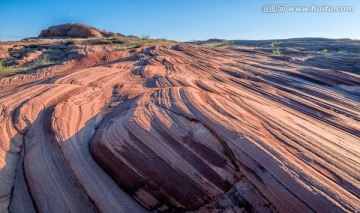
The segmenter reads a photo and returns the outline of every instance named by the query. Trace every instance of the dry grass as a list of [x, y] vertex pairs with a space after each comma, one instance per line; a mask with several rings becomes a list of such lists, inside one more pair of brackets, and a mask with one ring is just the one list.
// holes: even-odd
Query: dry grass
[[0, 77], [10, 76], [15, 74], [19, 72], [19, 69], [15, 68], [11, 66], [3, 66], [2, 62], [0, 60]]
[[132, 38], [124, 37], [120, 37], [115, 36], [111, 37], [106, 37], [95, 39], [89, 40], [89, 43], [92, 44], [124, 44], [128, 43], [131, 39]]
[[12, 66], [3, 66], [3, 64], [0, 60], [0, 77], [10, 76], [13, 75], [21, 73], [25, 73], [25, 70], [29, 70], [43, 67], [51, 65], [55, 64], [54, 63], [47, 54], [43, 54], [36, 59], [31, 62], [29, 63], [31, 64], [26, 65], [21, 68]]
[[50, 58], [49, 55], [45, 54], [43, 54], [40, 56], [32, 62], [31, 67], [35, 68], [37, 67], [41, 67], [46, 66], [54, 64], [53, 63]]
[[141, 36], [141, 39], [145, 40], [149, 40], [150, 39], [150, 35], [149, 34], [145, 34]]

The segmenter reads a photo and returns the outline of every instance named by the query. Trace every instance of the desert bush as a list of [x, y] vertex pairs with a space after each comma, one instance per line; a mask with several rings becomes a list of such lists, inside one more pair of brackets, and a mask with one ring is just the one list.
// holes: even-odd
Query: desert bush
[[[232, 44], [232, 41], [226, 40], [217, 39], [213, 39], [211, 40], [215, 40], [217, 41], [212, 41], [208, 43], [204, 43], [203, 45], [205, 46], [212, 47], [218, 47], [227, 46]], [[198, 43], [201, 44], [201, 43], [202, 42]]]
[[30, 37], [26, 38], [20, 40], [24, 42], [29, 42], [29, 43], [34, 41], [34, 38]]
[[150, 39], [150, 35], [149, 34], [145, 34], [141, 36], [141, 39], [146, 40]]
[[17, 71], [14, 67], [8, 66], [3, 66], [2, 62], [0, 60], [0, 77], [10, 76], [15, 74]]
[[279, 55], [283, 55], [283, 53], [280, 49], [276, 49], [272, 51], [272, 54]]
[[11, 66], [4, 66], [2, 61], [0, 61], [0, 77], [10, 76], [15, 74], [24, 73], [25, 73], [25, 70], [29, 70], [35, 68], [46, 66], [54, 64], [55, 63], [51, 61], [50, 57], [46, 54], [43, 54], [28, 64], [24, 67], [22, 68]]
[[96, 39], [91, 42], [94, 44], [123, 44], [129, 42], [129, 38], [125, 37], [119, 37], [113, 36], [115, 37], [108, 37], [104, 38]]
[[270, 46], [273, 47], [277, 47], [282, 43], [284, 42], [274, 41], [272, 42], [271, 42]]
[[129, 43], [130, 39], [126, 37], [113, 37], [112, 39], [113, 43], [122, 44], [124, 44]]
[[131, 48], [136, 48], [141, 47], [149, 43], [151, 43], [151, 41], [149, 40], [136, 39], [126, 38], [126, 40], [120, 45], [116, 48], [116, 50], [120, 50], [119, 51]]
[[147, 42], [144, 40], [138, 40], [134, 42], [133, 43], [134, 47], [136, 48], [144, 46]]
[[40, 67], [49, 65], [53, 64], [53, 63], [50, 58], [50, 56], [46, 54], [43, 54], [40, 56], [32, 62], [32, 67]]
[[221, 42], [220, 41], [219, 45], [216, 46], [222, 46], [231, 45], [232, 43], [232, 42], [228, 40], [225, 40]]
[[106, 38], [102, 38], [94, 40], [94, 43], [99, 44], [112, 44], [113, 43], [110, 39]]
[[76, 44], [76, 41], [72, 39], [70, 40], [66, 40], [65, 44], [68, 45], [72, 45]]

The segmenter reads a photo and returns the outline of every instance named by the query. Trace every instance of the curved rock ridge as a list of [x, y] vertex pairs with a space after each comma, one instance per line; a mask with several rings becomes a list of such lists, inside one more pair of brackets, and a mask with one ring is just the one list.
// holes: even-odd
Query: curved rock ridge
[[84, 55], [81, 64], [92, 65], [77, 67], [23, 83], [4, 85], [0, 90], [0, 212], [54, 212], [112, 212], [181, 211], [214, 212], [222, 211], [237, 212], [357, 212], [360, 208], [360, 77], [354, 74], [311, 66], [306, 61], [296, 60], [284, 56], [274, 57], [269, 54], [253, 54], [238, 47], [228, 48], [214, 48], [185, 44], [144, 47], [121, 51], [102, 52], [100, 57], [96, 53]]

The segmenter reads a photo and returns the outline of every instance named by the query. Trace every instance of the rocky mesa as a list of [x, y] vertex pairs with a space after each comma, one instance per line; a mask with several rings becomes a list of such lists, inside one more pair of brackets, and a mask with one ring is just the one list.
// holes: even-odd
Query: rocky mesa
[[40, 38], [0, 43], [5, 48], [2, 61], [14, 70], [0, 78], [0, 212], [216, 212], [357, 212], [360, 208], [360, 110], [359, 41], [324, 39], [291, 39], [279, 41], [229, 41], [216, 39], [205, 42], [185, 43], [124, 36], [103, 38], [103, 33], [92, 28], [69, 24], [52, 27], [41, 32]]
[[83, 38], [102, 37], [106, 36], [110, 36], [111, 34], [95, 28], [84, 24], [74, 23], [75, 24], [70, 23], [68, 24], [63, 24], [49, 27], [48, 29], [44, 30], [42, 30], [39, 36], [40, 37], [68, 37]]

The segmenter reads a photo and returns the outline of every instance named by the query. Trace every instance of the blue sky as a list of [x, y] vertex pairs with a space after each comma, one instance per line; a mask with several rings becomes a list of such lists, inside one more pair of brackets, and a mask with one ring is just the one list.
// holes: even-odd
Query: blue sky
[[[85, 23], [104, 30], [140, 36], [144, 34], [150, 34], [151, 38], [164, 38], [182, 41], [201, 40], [212, 38], [237, 39], [272, 39], [302, 37], [313, 37], [346, 38], [360, 39], [360, 30], [359, 26], [360, 16], [360, 1], [356, 0], [341, 1], [335, 0], [220, 0], [106, 0], [99, 1], [85, 0], [64, 0], [60, 1], [54, 0], [49, 1], [41, 0], [0, 0], [0, 37], [1, 41], [10, 40], [18, 40], [25, 37], [37, 36], [41, 30], [53, 25], [72, 22], [77, 23]], [[272, 14], [261, 12], [262, 5], [283, 4], [287, 6], [309, 6], [314, 5], [319, 6], [323, 5], [338, 6], [354, 6], [355, 11], [351, 13], [276, 13]]]

